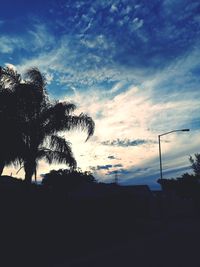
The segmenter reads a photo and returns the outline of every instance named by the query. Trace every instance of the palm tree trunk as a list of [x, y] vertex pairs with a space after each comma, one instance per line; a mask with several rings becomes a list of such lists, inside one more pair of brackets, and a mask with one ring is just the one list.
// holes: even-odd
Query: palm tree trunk
[[32, 181], [32, 177], [35, 171], [35, 164], [32, 162], [26, 162], [24, 165], [25, 177], [25, 181], [27, 184], [31, 184]]
[[0, 163], [0, 177], [2, 175], [4, 167], [5, 167], [5, 164], [2, 160]]
[[28, 171], [25, 171], [25, 181], [27, 184], [31, 184], [32, 180], [32, 175], [33, 175], [30, 171], [26, 170]]
[[37, 185], [37, 172], [36, 167], [34, 172], [35, 178], [35, 182]]

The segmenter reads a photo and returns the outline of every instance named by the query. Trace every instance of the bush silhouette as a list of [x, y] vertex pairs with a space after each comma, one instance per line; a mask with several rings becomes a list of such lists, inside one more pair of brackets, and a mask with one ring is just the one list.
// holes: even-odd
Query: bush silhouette
[[42, 181], [42, 185], [50, 187], [56, 189], [63, 189], [64, 191], [68, 191], [76, 189], [84, 185], [84, 184], [93, 183], [95, 182], [95, 178], [93, 176], [90, 172], [84, 172], [75, 170], [65, 169], [61, 169], [57, 171], [53, 170], [48, 173], [44, 175], [44, 177]]
[[157, 181], [165, 192], [173, 192], [177, 194], [178, 195], [185, 197], [196, 197], [200, 189], [200, 182], [199, 184], [200, 178], [200, 154], [195, 154], [195, 159], [190, 156], [189, 161], [192, 163], [191, 168], [192, 168], [194, 172], [193, 174], [185, 173], [182, 176], [175, 179], [160, 179]]

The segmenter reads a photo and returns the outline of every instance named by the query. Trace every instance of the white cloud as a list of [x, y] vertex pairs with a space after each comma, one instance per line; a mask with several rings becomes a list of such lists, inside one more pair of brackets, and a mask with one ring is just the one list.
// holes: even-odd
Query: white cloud
[[85, 46], [89, 48], [99, 48], [103, 49], [107, 50], [105, 49], [110, 49], [113, 44], [111, 43], [108, 44], [108, 43], [104, 35], [101, 34], [101, 35], [96, 36], [92, 38], [87, 38], [87, 36], [83, 39], [80, 40], [81, 43]]
[[17, 47], [17, 49], [25, 45], [24, 44], [24, 43], [22, 39], [17, 37], [1, 36], [0, 39], [0, 52], [4, 54], [7, 54], [12, 53]]
[[5, 66], [9, 68], [14, 70], [14, 71], [18, 70], [15, 68], [17, 67], [10, 63], [5, 63]]
[[[21, 63], [16, 67], [22, 72], [29, 67], [36, 66], [44, 71], [50, 70], [59, 73], [59, 83], [68, 84], [72, 85], [77, 84], [86, 86], [90, 86], [96, 83], [116, 78], [119, 79], [119, 75], [120, 71], [113, 69], [108, 68], [106, 64], [109, 60], [109, 56], [105, 58], [93, 52], [88, 52], [85, 56], [80, 55], [76, 50], [71, 47], [70, 43], [71, 39], [65, 35], [62, 39], [55, 44], [54, 48], [47, 52], [44, 51], [39, 54], [31, 59], [22, 59]], [[108, 44], [104, 36], [99, 34], [95, 39], [91, 40], [83, 39], [81, 42], [90, 48], [102, 48], [106, 50], [111, 49], [109, 53], [110, 57], [112, 56], [113, 43]]]
[[144, 23], [143, 19], [140, 19], [136, 17], [136, 19], [135, 17], [130, 25], [131, 28], [129, 29], [132, 31], [134, 31], [142, 27]]
[[[193, 52], [178, 59], [168, 66], [163, 70], [159, 71], [153, 76], [147, 75], [142, 69], [127, 69], [120, 66], [114, 65], [99, 67], [102, 59], [95, 54], [90, 53], [81, 57], [77, 60], [79, 53], [70, 46], [70, 38], [66, 35], [48, 52], [42, 52], [36, 57], [29, 60], [23, 59], [17, 67], [20, 72], [28, 67], [37, 66], [44, 72], [46, 72], [49, 83], [55, 78], [55, 73], [59, 74], [59, 81], [64, 86], [70, 85], [74, 92], [73, 100], [78, 106], [78, 113], [85, 112], [94, 118], [96, 125], [95, 136], [85, 144], [84, 142], [87, 134], [78, 132], [67, 133], [66, 137], [72, 142], [74, 153], [80, 167], [87, 169], [93, 166], [108, 164], [108, 156], [113, 155], [118, 159], [113, 159], [112, 164], [123, 163], [123, 167], [132, 171], [136, 168], [149, 166], [145, 173], [157, 173], [159, 168], [158, 159], [158, 148], [157, 144], [144, 145], [132, 147], [115, 147], [103, 146], [101, 143], [106, 140], [114, 140], [118, 138], [125, 139], [150, 139], [156, 141], [158, 134], [169, 130], [178, 129], [183, 126], [187, 128], [192, 119], [198, 119], [199, 115], [199, 105], [200, 101], [199, 90], [193, 85], [191, 71], [200, 65], [199, 56], [199, 49], [195, 48]], [[199, 142], [199, 134], [192, 130], [191, 133], [174, 134], [166, 137], [169, 142], [162, 143], [164, 166], [167, 170], [177, 167], [186, 166], [188, 162], [188, 154], [198, 152]], [[100, 35], [93, 39], [83, 39], [81, 43], [89, 48], [110, 45], [104, 37]], [[96, 90], [95, 84], [106, 80], [118, 82], [113, 86], [101, 90]], [[37, 39], [33, 33], [33, 38], [39, 47], [42, 47], [44, 42], [45, 29], [41, 28]], [[74, 83], [85, 85], [86, 92], [80, 92], [74, 85]], [[126, 81], [132, 81], [135, 79], [138, 85], [137, 88], [134, 83], [126, 85]], [[89, 69], [84, 68], [91, 59], [93, 63]], [[42, 162], [43, 173], [48, 170], [47, 165]], [[105, 175], [105, 170], [96, 174], [107, 179]], [[142, 22], [138, 19], [133, 23], [140, 25]], [[88, 90], [88, 86], [94, 85], [94, 90]], [[173, 90], [169, 90], [173, 86], [178, 87]], [[67, 94], [64, 100], [70, 100]], [[191, 87], [188, 89], [188, 80]], [[104, 97], [109, 95], [109, 98]]]
[[37, 23], [33, 25], [33, 29], [23, 33], [23, 34], [19, 36], [11, 35], [2, 35], [0, 38], [0, 53], [5, 54], [11, 54], [15, 51], [21, 49], [29, 51], [37, 51], [41, 49], [46, 50], [48, 50], [55, 42], [54, 36], [50, 34], [44, 24], [39, 24]]
[[131, 6], [127, 5], [126, 7], [122, 9], [121, 14], [124, 15], [129, 14], [132, 10]]
[[115, 84], [109, 91], [110, 94], [117, 93], [121, 88], [124, 84], [121, 82], [119, 82]]
[[45, 25], [40, 23], [34, 25], [33, 30], [29, 30], [28, 33], [29, 37], [28, 37], [31, 41], [31, 49], [33, 50], [37, 50], [43, 48], [46, 50], [46, 49], [51, 48], [49, 47], [55, 43], [55, 40], [52, 34], [49, 33]]
[[113, 3], [110, 9], [111, 12], [113, 13], [118, 12], [118, 9], [116, 5], [114, 4]]

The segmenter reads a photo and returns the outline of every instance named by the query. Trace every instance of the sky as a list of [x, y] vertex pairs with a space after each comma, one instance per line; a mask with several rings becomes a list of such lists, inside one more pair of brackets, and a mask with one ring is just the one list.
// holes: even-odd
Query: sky
[[[191, 132], [179, 132], [164, 136], [161, 139], [164, 178], [176, 177], [190, 170], [188, 156], [200, 152], [200, 2], [195, 0], [84, 0], [50, 0], [46, 1], [2, 0], [0, 15], [0, 65], [14, 67], [21, 73], [31, 67], [37, 67], [45, 74], [47, 81], [47, 89], [51, 98], [75, 103], [77, 107], [76, 114], [83, 112], [92, 117], [96, 125], [94, 136], [85, 143], [86, 133], [77, 131], [61, 133], [70, 142], [79, 167], [83, 170], [90, 170], [99, 181], [108, 182], [114, 181], [116, 172], [119, 184], [147, 184], [152, 188], [158, 188], [157, 180], [159, 176], [158, 135], [172, 130], [189, 128]], [[66, 167], [54, 165], [50, 166], [43, 162], [39, 163], [38, 175], [43, 174], [54, 168]], [[16, 176], [16, 171], [10, 167], [5, 169], [4, 173]], [[18, 177], [22, 176], [24, 172], [19, 172]]]

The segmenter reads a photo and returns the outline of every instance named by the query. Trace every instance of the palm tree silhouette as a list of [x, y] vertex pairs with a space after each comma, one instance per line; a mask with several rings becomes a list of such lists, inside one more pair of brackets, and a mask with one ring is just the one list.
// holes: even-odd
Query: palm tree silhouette
[[13, 163], [19, 164], [22, 160], [18, 152], [20, 147], [22, 147], [21, 131], [19, 125], [18, 120], [16, 120], [16, 116], [17, 112], [16, 108], [16, 104], [13, 87], [14, 84], [19, 83], [21, 79], [19, 75], [12, 70], [7, 68], [5, 69], [0, 68], [0, 123], [1, 127], [0, 128], [0, 175], [1, 175], [5, 166]]
[[[2, 115], [7, 109], [11, 109], [11, 120], [15, 121], [15, 124], [11, 127], [16, 128], [17, 135], [15, 138], [14, 147], [16, 156], [11, 153], [12, 149], [7, 149], [9, 156], [5, 157], [2, 150], [2, 158], [1, 162], [5, 165], [11, 162], [17, 162], [23, 165], [25, 173], [25, 181], [31, 183], [33, 174], [36, 172], [38, 161], [43, 158], [49, 163], [55, 162], [68, 164], [71, 169], [76, 168], [76, 161], [74, 157], [69, 143], [62, 137], [57, 134], [61, 131], [77, 128], [87, 131], [87, 140], [94, 132], [94, 123], [92, 118], [82, 113], [80, 115], [76, 116], [72, 114], [76, 107], [74, 104], [63, 102], [58, 102], [52, 103], [49, 99], [45, 89], [46, 85], [45, 77], [40, 72], [37, 68], [33, 68], [27, 71], [24, 80], [15, 71], [7, 69], [1, 69], [1, 82], [3, 86], [2, 92], [9, 88], [10, 96], [5, 103], [6, 108], [2, 111]], [[9, 102], [10, 99], [14, 99], [15, 107], [12, 109]], [[11, 123], [8, 119], [6, 123]], [[10, 130], [8, 126], [7, 132]], [[13, 132], [9, 134], [13, 136]]]

